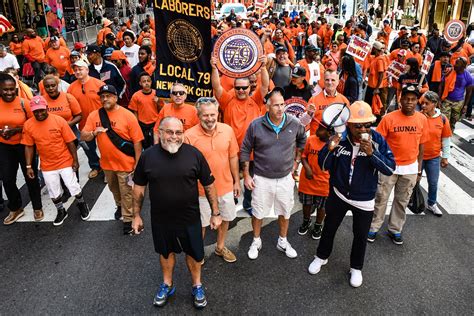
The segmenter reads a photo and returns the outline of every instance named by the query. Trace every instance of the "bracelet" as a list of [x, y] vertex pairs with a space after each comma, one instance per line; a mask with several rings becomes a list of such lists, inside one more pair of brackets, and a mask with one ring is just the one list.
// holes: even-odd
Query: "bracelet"
[[27, 170], [28, 169], [31, 169], [33, 167], [30, 165], [26, 165]]
[[221, 215], [219, 211], [217, 214], [211, 214], [211, 216], [215, 216], [216, 217]]

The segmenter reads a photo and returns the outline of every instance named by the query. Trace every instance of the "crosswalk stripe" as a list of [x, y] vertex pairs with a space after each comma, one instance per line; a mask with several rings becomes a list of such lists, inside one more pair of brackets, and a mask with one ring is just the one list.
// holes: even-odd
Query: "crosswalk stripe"
[[[473, 201], [474, 191], [472, 179], [474, 178], [474, 165], [472, 162], [472, 156], [462, 148], [453, 143], [451, 150], [450, 166], [446, 169], [441, 170], [438, 186], [438, 205], [449, 214], [464, 215], [474, 215]], [[91, 208], [91, 216], [89, 221], [103, 221], [114, 220], [115, 204], [112, 194], [105, 184], [97, 185], [97, 183], [92, 183], [88, 178], [89, 169], [86, 156], [81, 147], [78, 152], [80, 164], [80, 181], [81, 187], [85, 188], [84, 196]], [[44, 222], [49, 222], [53, 221], [56, 215], [56, 210], [51, 200], [48, 195], [46, 188], [42, 189], [43, 210], [45, 214]], [[469, 141], [474, 135], [472, 127], [461, 122], [456, 123], [455, 135], [464, 141], [470, 146]], [[33, 221], [33, 210], [29, 200], [25, 208], [25, 216], [18, 221], [25, 222]], [[236, 206], [238, 218], [250, 217], [243, 209], [242, 204], [242, 197], [240, 197], [239, 202]], [[17, 182], [22, 191], [26, 190], [25, 181], [20, 169]], [[66, 209], [71, 208], [74, 213], [75, 206], [71, 206], [75, 200], [71, 197], [68, 202], [64, 205]], [[393, 192], [391, 193], [385, 214], [389, 214], [391, 208], [393, 197]], [[425, 174], [421, 182], [422, 187], [426, 192], [428, 188]], [[272, 211], [269, 218], [276, 218]], [[408, 209], [406, 214], [413, 215]], [[92, 181], [100, 181], [102, 180], [96, 179]], [[351, 215], [349, 211], [348, 216]]]
[[[52, 201], [49, 196], [46, 186], [44, 186], [41, 193], [43, 206], [43, 211], [45, 216], [43, 222], [51, 222], [55, 219], [57, 212], [55, 207]], [[86, 156], [80, 148], [78, 155], [80, 168], [79, 169], [79, 182], [82, 188], [87, 182], [88, 180], [88, 175], [89, 169]], [[21, 222], [27, 222], [34, 221], [33, 214], [33, 210], [31, 202], [24, 207], [25, 212], [24, 216], [17, 221]], [[74, 198], [70, 198], [64, 205], [66, 211], [71, 205], [74, 201]], [[20, 170], [19, 174], [21, 175], [23, 183], [25, 181]]]

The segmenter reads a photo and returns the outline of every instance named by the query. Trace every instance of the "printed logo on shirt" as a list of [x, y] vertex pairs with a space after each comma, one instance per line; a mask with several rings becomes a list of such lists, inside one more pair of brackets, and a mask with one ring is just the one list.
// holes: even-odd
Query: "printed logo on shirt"
[[[95, 122], [95, 126], [98, 127], [102, 127], [101, 122], [99, 121], [97, 122]], [[116, 125], [116, 122], [114, 121], [110, 121], [111, 126], [113, 129]]]
[[405, 133], [414, 134], [418, 133], [418, 130], [416, 126], [395, 126], [393, 132], [397, 133], [398, 132]]
[[133, 53], [135, 52], [125, 52], [125, 56], [128, 57], [133, 58], [135, 54]]
[[48, 112], [61, 112], [63, 111], [63, 107], [62, 106], [56, 107], [49, 107], [48, 105]]
[[60, 130], [55, 128], [51, 128], [50, 130], [49, 128], [49, 133], [52, 134], [60, 134]]
[[111, 79], [111, 71], [107, 71], [105, 72], [100, 74], [100, 77], [102, 81], [105, 81]]

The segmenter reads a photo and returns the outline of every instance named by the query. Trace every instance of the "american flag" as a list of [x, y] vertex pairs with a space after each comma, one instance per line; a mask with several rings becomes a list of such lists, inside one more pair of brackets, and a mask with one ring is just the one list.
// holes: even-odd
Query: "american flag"
[[4, 33], [13, 32], [15, 29], [5, 16], [0, 14], [0, 36], [4, 34]]

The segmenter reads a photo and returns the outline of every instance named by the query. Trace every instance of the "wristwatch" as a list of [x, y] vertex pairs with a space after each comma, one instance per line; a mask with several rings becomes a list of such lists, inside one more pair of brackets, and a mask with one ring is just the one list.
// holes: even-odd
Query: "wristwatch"
[[211, 212], [211, 216], [215, 216], [216, 217], [221, 215], [219, 211], [217, 214], [212, 214]]
[[28, 169], [31, 169], [33, 167], [30, 165], [26, 165], [27, 170]]

